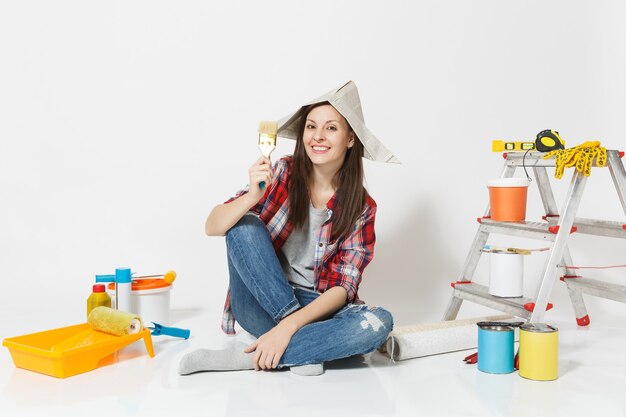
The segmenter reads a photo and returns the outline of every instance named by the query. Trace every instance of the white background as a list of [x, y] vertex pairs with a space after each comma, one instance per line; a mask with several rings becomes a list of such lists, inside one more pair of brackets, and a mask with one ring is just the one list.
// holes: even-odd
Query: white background
[[[206, 328], [218, 327], [228, 278], [223, 239], [205, 237], [202, 227], [209, 211], [247, 183], [247, 167], [258, 157], [256, 129], [260, 120], [281, 118], [309, 100], [352, 79], [358, 84], [368, 127], [400, 158], [402, 166], [365, 162], [368, 189], [378, 203], [376, 254], [364, 277], [359, 295], [369, 303], [385, 306], [394, 313], [397, 325], [440, 320], [451, 292], [450, 282], [456, 280], [487, 202], [486, 180], [499, 176], [503, 158], [489, 150], [493, 139], [532, 140], [540, 129], [558, 129], [569, 146], [596, 139], [609, 149], [623, 149], [626, 54], [624, 47], [626, 4], [616, 1], [322, 1], [310, 2], [278, 1], [138, 1], [3, 1], [0, 6], [0, 266], [2, 271], [0, 313], [11, 316], [42, 309], [50, 321], [59, 310], [73, 310], [74, 323], [58, 322], [58, 327], [84, 321], [85, 301], [96, 273], [113, 273], [115, 267], [128, 266], [140, 273], [162, 273], [172, 268], [179, 274], [172, 297], [172, 308], [207, 312], [215, 319]], [[624, 214], [606, 169], [593, 169], [579, 215], [624, 221]], [[576, 236], [570, 247], [577, 265], [606, 265], [626, 263], [626, 246], [619, 240]], [[532, 295], [545, 258], [535, 254], [526, 261], [526, 295]], [[574, 316], [563, 283], [554, 285], [555, 314]], [[624, 311], [621, 304], [588, 298], [590, 314], [596, 311]], [[527, 218], [538, 221], [542, 208], [536, 188], [530, 191]], [[617, 282], [625, 277], [623, 269], [593, 275]], [[292, 152], [294, 142], [282, 140], [272, 158]], [[561, 204], [571, 172], [554, 184]], [[475, 281], [487, 283], [488, 265], [482, 260]], [[482, 308], [464, 303], [462, 317], [483, 313]], [[24, 330], [43, 330], [34, 323], [24, 323]], [[537, 248], [540, 242], [522, 241], [517, 244]], [[511, 245], [503, 236], [490, 242]]]

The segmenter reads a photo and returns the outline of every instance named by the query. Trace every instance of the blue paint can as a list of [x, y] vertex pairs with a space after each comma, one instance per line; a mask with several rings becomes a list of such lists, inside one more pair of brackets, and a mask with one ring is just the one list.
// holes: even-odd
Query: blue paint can
[[496, 325], [481, 325], [478, 329], [478, 369], [483, 372], [495, 374], [504, 374], [514, 372], [514, 331], [512, 327]]

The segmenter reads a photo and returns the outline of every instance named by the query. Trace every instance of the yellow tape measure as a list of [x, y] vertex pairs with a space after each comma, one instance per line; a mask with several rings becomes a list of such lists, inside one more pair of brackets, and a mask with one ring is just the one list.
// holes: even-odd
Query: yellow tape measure
[[536, 148], [535, 142], [508, 141], [496, 140], [492, 140], [492, 152], [507, 152], [535, 150]]

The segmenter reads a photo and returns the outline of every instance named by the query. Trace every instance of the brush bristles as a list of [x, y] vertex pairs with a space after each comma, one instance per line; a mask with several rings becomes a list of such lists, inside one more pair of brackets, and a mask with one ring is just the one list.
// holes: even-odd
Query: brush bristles
[[258, 131], [260, 135], [271, 137], [276, 137], [277, 133], [277, 122], [275, 121], [261, 121], [259, 124], [259, 129]]
[[266, 157], [269, 157], [271, 153], [275, 148], [276, 144], [277, 132], [277, 121], [261, 121], [259, 125], [259, 137], [258, 144], [262, 154]]
[[270, 155], [275, 148], [276, 146], [276, 138], [274, 135], [273, 137], [269, 137], [265, 135], [259, 135], [259, 141], [258, 146], [261, 151], [262, 155], [269, 158]]

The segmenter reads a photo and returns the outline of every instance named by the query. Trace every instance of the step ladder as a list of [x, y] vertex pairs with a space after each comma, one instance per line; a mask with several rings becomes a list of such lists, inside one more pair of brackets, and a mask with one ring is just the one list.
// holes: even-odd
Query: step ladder
[[[574, 266], [568, 247], [568, 240], [573, 233], [579, 233], [616, 238], [626, 239], [626, 223], [620, 222], [578, 218], [576, 216], [587, 178], [572, 167], [572, 178], [561, 215], [559, 213], [546, 168], [555, 166], [555, 157], [544, 161], [542, 152], [530, 152], [525, 155], [521, 153], [504, 153], [505, 163], [501, 178], [512, 178], [517, 167], [532, 168], [546, 214], [543, 218], [544, 222], [497, 222], [490, 219], [490, 207], [488, 206], [483, 217], [478, 219], [479, 227], [464, 265], [460, 278], [452, 284], [453, 292], [442, 320], [452, 320], [456, 318], [463, 301], [468, 300], [519, 317], [532, 323], [542, 322], [545, 311], [552, 307], [548, 300], [561, 269], [565, 272], [560, 279], [566, 283], [578, 325], [586, 327], [590, 322], [582, 295], [583, 293], [626, 303], [626, 286], [608, 283], [580, 276], [572, 269], [563, 266]], [[471, 282], [481, 256], [483, 247], [492, 233], [535, 239], [551, 243], [551, 250], [534, 298], [520, 297], [503, 298], [490, 295], [487, 287]], [[626, 215], [626, 172], [621, 160], [625, 153], [614, 150], [607, 150], [607, 166], [610, 172], [623, 209]]]

